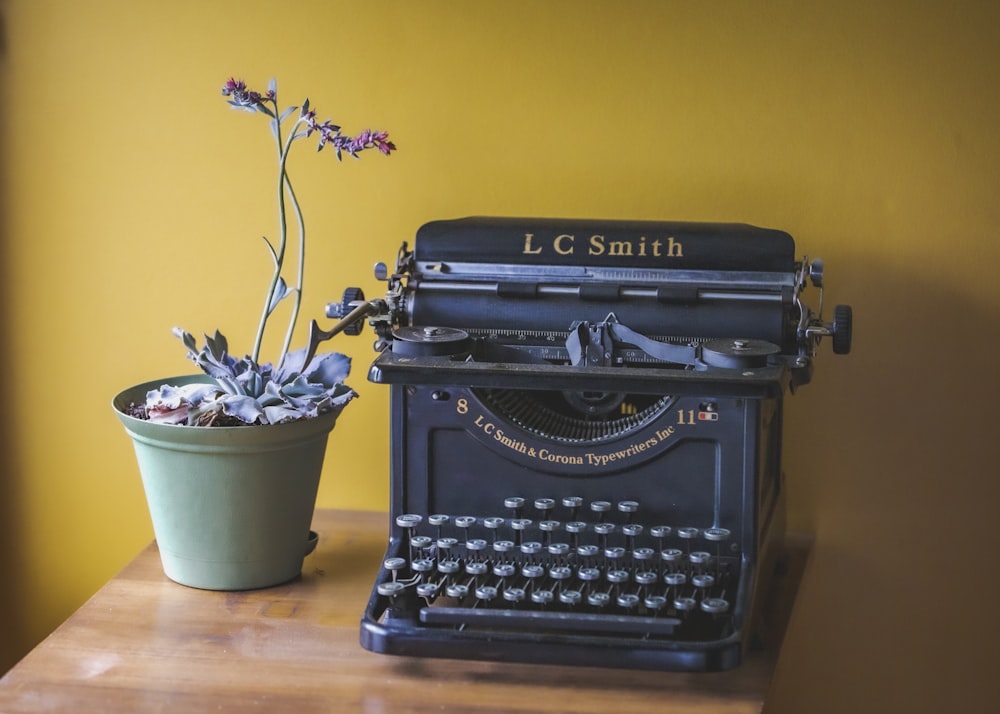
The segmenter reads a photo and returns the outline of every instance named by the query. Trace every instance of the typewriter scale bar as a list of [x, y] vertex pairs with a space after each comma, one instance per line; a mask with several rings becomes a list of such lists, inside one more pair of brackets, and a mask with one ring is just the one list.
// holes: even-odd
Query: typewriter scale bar
[[[527, 354], [536, 365], [544, 361], [551, 363], [563, 365], [568, 363], [570, 359], [568, 350], [565, 345], [570, 333], [563, 331], [519, 330], [496, 328], [480, 329], [468, 328], [461, 331], [469, 335], [474, 341], [480, 340], [485, 343], [514, 348]], [[656, 366], [662, 369], [665, 365], [662, 361], [637, 348], [616, 346], [612, 355], [608, 361], [612, 366]], [[653, 340], [668, 344], [681, 345], [703, 344], [705, 340], [690, 336], [685, 337], [673, 336], [650, 336]]]
[[557, 364], [499, 363], [443, 360], [439, 357], [399, 357], [388, 351], [379, 355], [369, 369], [369, 381], [385, 384], [465, 385], [471, 387], [485, 387], [524, 388], [526, 383], [545, 385], [547, 389], [576, 390], [584, 383], [587, 390], [682, 395], [705, 394], [707, 384], [715, 396], [754, 397], [761, 398], [781, 396], [791, 377], [786, 368], [768, 366], [749, 369], [717, 369], [707, 372], [636, 367], [627, 369], [619, 367], [588, 367], [585, 382], [581, 382], [580, 376]]
[[[523, 292], [530, 289], [532, 296], [542, 298], [549, 296], [566, 296], [576, 298], [587, 295], [586, 284], [557, 284], [531, 283], [529, 288], [522, 282], [513, 283], [495, 282], [455, 282], [434, 280], [422, 283], [422, 289], [429, 293], [438, 292], [447, 293], [457, 297], [461, 294], [474, 294], [499, 295], [516, 290]], [[775, 291], [774, 284], [761, 281], [759, 285], [755, 282], [744, 289], [735, 288], [730, 284], [727, 289], [721, 283], [713, 288], [703, 284], [694, 285], [687, 291], [692, 299], [704, 301], [746, 301], [779, 302], [783, 299], [780, 289]], [[616, 297], [622, 299], [633, 298], [659, 300], [666, 300], [666, 294], [655, 287], [649, 286], [623, 284], [616, 290]]]

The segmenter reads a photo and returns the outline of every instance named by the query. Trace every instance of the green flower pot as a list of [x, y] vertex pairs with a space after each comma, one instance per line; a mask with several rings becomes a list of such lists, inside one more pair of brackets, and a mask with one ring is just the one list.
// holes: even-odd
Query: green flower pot
[[235, 427], [198, 427], [156, 424], [126, 415], [129, 404], [145, 402], [147, 392], [164, 384], [178, 385], [212, 381], [201, 375], [163, 379], [135, 386], [120, 392], [112, 402], [115, 412], [132, 439], [164, 571], [170, 579], [187, 586], [215, 590], [243, 590], [267, 587], [288, 581], [300, 574], [304, 557], [316, 546], [316, 536], [310, 528], [327, 441], [340, 410], [311, 419], [276, 425]]

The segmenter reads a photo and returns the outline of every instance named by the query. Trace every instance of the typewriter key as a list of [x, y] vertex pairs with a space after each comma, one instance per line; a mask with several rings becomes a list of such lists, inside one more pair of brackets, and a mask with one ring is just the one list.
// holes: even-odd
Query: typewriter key
[[645, 547], [635, 548], [632, 554], [634, 559], [638, 561], [647, 561], [653, 559], [655, 552], [652, 548]]
[[632, 500], [625, 500], [618, 503], [617, 506], [618, 510], [626, 515], [627, 523], [631, 524], [633, 521], [634, 514], [639, 510], [639, 502]]
[[479, 561], [471, 561], [465, 563], [465, 571], [467, 574], [475, 577], [487, 574], [489, 570], [488, 566], [485, 562]]
[[558, 543], [550, 543], [546, 548], [549, 554], [556, 556], [566, 556], [569, 552], [570, 548], [569, 544], [560, 542]]
[[625, 548], [618, 546], [605, 548], [604, 552], [604, 556], [609, 562], [609, 564], [614, 564], [618, 561], [624, 558], [627, 552]]
[[493, 543], [493, 548], [494, 552], [499, 553], [507, 553], [515, 549], [515, 545], [514, 542], [506, 540], [500, 540]]
[[718, 542], [724, 541], [729, 539], [731, 533], [728, 529], [713, 527], [704, 530], [703, 535], [708, 540]]
[[542, 551], [543, 547], [540, 542], [532, 541], [521, 543], [520, 549], [523, 554], [528, 555], [534, 555], [539, 553]]
[[508, 521], [513, 531], [514, 539], [515, 543], [519, 545], [522, 537], [523, 532], [532, 526], [533, 522], [532, 520], [524, 518], [515, 518]]
[[414, 572], [422, 574], [435, 570], [435, 565], [433, 560], [425, 558], [412, 560], [411, 567]]
[[458, 544], [458, 539], [451, 537], [438, 538], [436, 542], [436, 546], [439, 551], [448, 552]]
[[521, 572], [522, 576], [528, 579], [529, 583], [535, 580], [544, 576], [545, 572], [544, 568], [542, 566], [534, 564], [527, 564], [522, 567]]
[[664, 575], [664, 581], [667, 585], [674, 586], [683, 586], [687, 581], [687, 576], [683, 573], [674, 572]]
[[626, 610], [632, 610], [637, 607], [640, 601], [639, 596], [633, 593], [626, 593], [618, 595], [616, 602], [618, 606]]
[[413, 529], [421, 523], [423, 519], [421, 515], [417, 514], [402, 514], [396, 517], [396, 524], [400, 527], [407, 529]]
[[504, 500], [505, 507], [512, 509], [514, 519], [515, 518], [520, 518], [525, 499], [521, 497], [509, 497]]
[[543, 520], [539, 522], [538, 526], [543, 535], [543, 541], [546, 545], [550, 542], [551, 534], [560, 528], [561, 524], [559, 521], [551, 520]]
[[403, 558], [399, 557], [391, 557], [384, 560], [383, 566], [390, 571], [396, 571], [404, 567], [405, 567], [407, 561]]
[[422, 516], [415, 514], [402, 514], [396, 517], [395, 521], [398, 526], [404, 529], [407, 534], [408, 539], [412, 539], [414, 533], [414, 529], [423, 521]]
[[576, 520], [577, 518], [579, 509], [583, 503], [583, 498], [576, 496], [563, 497], [561, 502], [563, 506], [570, 509], [569, 520]]
[[419, 550], [423, 550], [429, 548], [433, 542], [433, 539], [428, 536], [412, 536], [410, 539], [410, 546]]
[[450, 520], [450, 516], [443, 514], [434, 514], [427, 517], [427, 519], [429, 524], [437, 528], [437, 536], [439, 539], [442, 535], [442, 529]]
[[399, 557], [391, 557], [384, 561], [383, 566], [386, 570], [390, 571], [392, 576], [392, 581], [397, 581], [397, 572], [406, 567], [407, 563], [406, 559]]
[[428, 600], [428, 603], [434, 599], [435, 599], [439, 591], [439, 584], [432, 582], [425, 582], [417, 585], [416, 591], [419, 596]]
[[510, 563], [494, 563], [492, 570], [494, 575], [501, 579], [507, 578], [513, 576], [517, 570], [515, 565]]
[[687, 542], [687, 549], [690, 553], [691, 547], [691, 541], [699, 537], [700, 533], [699, 528], [689, 527], [683, 527], [676, 530], [677, 536]]
[[539, 498], [534, 501], [534, 508], [541, 512], [543, 519], [548, 519], [550, 513], [555, 506], [555, 502], [554, 499], [548, 498]]
[[470, 516], [460, 516], [455, 518], [455, 525], [460, 528], [464, 530], [469, 528], [475, 524], [477, 518]]
[[516, 603], [523, 602], [526, 597], [526, 593], [524, 589], [516, 587], [512, 587], [503, 589], [503, 597], [507, 602]]
[[628, 582], [629, 578], [629, 574], [628, 571], [622, 570], [609, 570], [606, 575], [607, 580], [612, 583], [617, 584]]
[[587, 601], [589, 605], [598, 608], [605, 608], [610, 602], [610, 595], [604, 592], [592, 592], [587, 595]]
[[483, 539], [471, 539], [466, 541], [465, 546], [466, 550], [471, 553], [478, 553], [484, 550], [488, 547], [488, 542]]
[[564, 566], [554, 566], [549, 569], [549, 576], [555, 580], [560, 581], [568, 579], [572, 577], [572, 572], [571, 568]]
[[498, 594], [498, 589], [492, 586], [484, 585], [485, 586], [480, 586], [475, 589], [475, 594], [477, 599], [482, 602], [490, 602], [496, 598]]
[[598, 545], [601, 550], [605, 550], [608, 546], [608, 536], [616, 530], [615, 523], [601, 522], [594, 524], [593, 528], [598, 537]]
[[673, 605], [676, 610], [680, 612], [688, 612], [694, 610], [697, 604], [694, 598], [688, 597], [679, 597], [674, 599]]
[[599, 500], [591, 502], [590, 507], [591, 511], [599, 515], [600, 522], [603, 522], [607, 514], [611, 509], [611, 502]]
[[460, 568], [459, 562], [455, 560], [442, 560], [437, 565], [438, 572], [445, 575], [451, 575], [457, 573]]
[[697, 588], [711, 588], [715, 581], [714, 576], [707, 574], [698, 574], [692, 576], [691, 581], [692, 585]]
[[581, 580], [587, 582], [595, 581], [600, 578], [601, 571], [597, 568], [591, 567], [580, 567], [577, 572], [577, 577]]
[[700, 602], [700, 607], [704, 612], [714, 614], [723, 613], [727, 611], [729, 607], [728, 601], [722, 598], [705, 598]]
[[654, 612], [657, 612], [665, 607], [667, 602], [665, 597], [657, 595], [646, 596], [643, 602], [646, 608]]
[[582, 593], [576, 590], [562, 590], [559, 594], [559, 599], [561, 603], [571, 606], [577, 606], [582, 600]]
[[541, 589], [542, 590], [536, 590], [531, 593], [531, 600], [535, 603], [544, 606], [550, 604], [554, 598], [553, 591]]
[[600, 522], [595, 524], [594, 525], [594, 532], [598, 535], [598, 539], [600, 546], [602, 549], [607, 547], [607, 537], [617, 529], [614, 523]]
[[600, 550], [596, 545], [582, 545], [577, 547], [576, 551], [579, 556], [585, 559], [591, 559], [595, 557], [599, 554]]
[[488, 529], [492, 530], [496, 530], [502, 527], [505, 522], [503, 518], [495, 517], [488, 517], [483, 519], [483, 525]]
[[670, 534], [672, 530], [670, 526], [662, 525], [658, 525], [650, 528], [650, 535], [657, 540], [657, 550], [663, 550], [664, 541]]
[[655, 584], [658, 580], [658, 576], [655, 572], [649, 571], [637, 571], [634, 576], [634, 581], [640, 585], [648, 585]]
[[386, 596], [393, 600], [405, 590], [406, 586], [404, 583], [396, 581], [392, 581], [390, 582], [380, 583], [377, 587], [377, 591], [379, 595]]
[[700, 532], [698, 528], [690, 527], [683, 527], [677, 529], [677, 536], [682, 539], [689, 540], [694, 539], [698, 537]]
[[669, 548], [661, 551], [660, 556], [662, 561], [671, 564], [675, 564], [681, 560], [684, 554], [681, 550], [674, 548]]
[[706, 529], [703, 533], [706, 540], [716, 542], [717, 573], [721, 568], [722, 564], [722, 543], [730, 538], [731, 533], [728, 529], [722, 528], [714, 527]]
[[586, 531], [587, 525], [585, 522], [579, 521], [571, 521], [566, 523], [565, 527], [566, 531], [572, 535], [571, 542], [573, 547], [577, 546], [579, 542], [579, 534]]
[[445, 592], [448, 597], [461, 601], [468, 596], [469, 592], [468, 585], [451, 583], [447, 585], [445, 589]]
[[622, 531], [626, 539], [626, 547], [629, 551], [633, 551], [635, 546], [635, 539], [643, 533], [644, 529], [642, 525], [638, 524], [627, 524], [622, 527]]
[[703, 551], [694, 551], [689, 554], [688, 557], [689, 562], [694, 565], [704, 565], [710, 562], [712, 556], [710, 553]]

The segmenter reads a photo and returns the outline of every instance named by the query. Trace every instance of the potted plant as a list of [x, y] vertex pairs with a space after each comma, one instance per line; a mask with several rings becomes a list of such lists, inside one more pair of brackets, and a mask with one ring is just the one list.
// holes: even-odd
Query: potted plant
[[[306, 225], [288, 173], [288, 156], [295, 143], [308, 137], [317, 137], [319, 150], [333, 151], [338, 160], [374, 149], [387, 156], [396, 148], [384, 131], [365, 130], [352, 138], [329, 120], [319, 122], [309, 100], [280, 111], [274, 80], [265, 94], [250, 90], [242, 80], [229, 79], [221, 90], [231, 107], [267, 117], [278, 149], [277, 187], [278, 241], [263, 240], [273, 263], [251, 354], [234, 358], [222, 333], [207, 334], [202, 347], [185, 329], [173, 329], [203, 374], [156, 380], [125, 389], [113, 399], [114, 411], [132, 438], [164, 570], [172, 580], [195, 587], [220, 590], [261, 588], [287, 581], [300, 573], [303, 559], [315, 546], [316, 538], [310, 527], [327, 439], [340, 412], [357, 394], [344, 383], [350, 371], [350, 358], [338, 353], [315, 354], [315, 344], [290, 352], [302, 297]], [[273, 362], [259, 361], [265, 331], [278, 303], [291, 299], [291, 313], [280, 356]], [[290, 285], [285, 270], [290, 251], [289, 224], [294, 221], [297, 231], [297, 265], [294, 283]]]

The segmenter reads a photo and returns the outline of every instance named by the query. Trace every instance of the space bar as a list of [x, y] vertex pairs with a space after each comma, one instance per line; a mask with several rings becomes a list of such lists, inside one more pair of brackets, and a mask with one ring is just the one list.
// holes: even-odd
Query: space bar
[[420, 612], [420, 622], [430, 625], [465, 625], [475, 628], [608, 632], [628, 634], [672, 635], [681, 620], [667, 617], [659, 618], [640, 616], [547, 611], [483, 609], [463, 607], [423, 607]]

